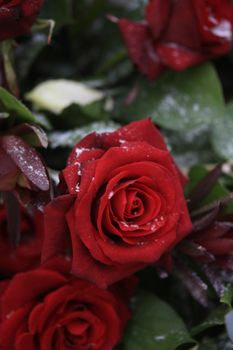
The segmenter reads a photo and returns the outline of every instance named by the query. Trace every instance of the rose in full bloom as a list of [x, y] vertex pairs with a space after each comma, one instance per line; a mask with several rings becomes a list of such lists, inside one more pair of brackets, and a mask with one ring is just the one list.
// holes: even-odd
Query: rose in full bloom
[[21, 209], [21, 219], [20, 230], [21, 232], [19, 244], [15, 247], [10, 244], [7, 229], [7, 224], [6, 211], [4, 207], [0, 204], [0, 274], [3, 276], [9, 276], [14, 274], [18, 272], [25, 271], [34, 267], [40, 263], [40, 259], [43, 236], [43, 217], [41, 212], [36, 211], [35, 215], [29, 215], [25, 210]]
[[231, 50], [232, 46], [233, 12], [233, 6], [230, 0], [150, 0], [145, 11], [145, 20], [141, 22], [135, 22], [124, 19], [119, 19], [118, 24], [132, 60], [138, 67], [140, 71], [151, 79], [155, 79], [164, 69], [168, 68], [180, 71], [206, 60], [225, 54]]
[[45, 238], [42, 255], [45, 260], [61, 252], [65, 243], [70, 235], [73, 256], [72, 265], [72, 271], [75, 275], [93, 281], [101, 287], [105, 287], [143, 268], [147, 265], [157, 262], [162, 255], [191, 231], [191, 223], [184, 198], [182, 185], [184, 179], [178, 170], [165, 145], [163, 138], [149, 118], [142, 121], [132, 123], [114, 132], [101, 134], [93, 133], [86, 137], [75, 146], [69, 157], [67, 166], [63, 172], [64, 181], [67, 188], [66, 192], [49, 204], [45, 210]]
[[0, 41], [26, 34], [30, 32], [31, 27], [39, 13], [40, 10], [43, 4], [44, 0], [0, 0]]
[[[199, 232], [194, 232], [190, 237], [190, 241], [196, 243], [198, 250], [198, 254], [195, 254], [195, 249], [192, 255], [198, 260], [205, 263], [215, 263], [220, 266], [229, 269], [233, 269], [233, 223], [232, 216], [226, 216], [216, 220], [210, 225], [206, 228]], [[192, 252], [190, 250], [189, 254]]]
[[0, 350], [58, 350], [62, 349], [97, 350], [112, 350], [120, 342], [124, 328], [130, 316], [128, 305], [128, 288], [126, 282], [110, 291], [103, 290], [91, 283], [68, 274], [69, 268], [69, 261], [58, 257], [46, 266], [42, 266], [34, 270], [15, 275], [10, 282], [1, 282], [0, 287], [0, 308], [1, 312], [0, 325]]

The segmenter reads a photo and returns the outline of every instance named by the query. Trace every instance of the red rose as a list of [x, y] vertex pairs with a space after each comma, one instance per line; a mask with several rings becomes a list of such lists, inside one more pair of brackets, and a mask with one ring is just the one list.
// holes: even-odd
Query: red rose
[[1, 319], [0, 324], [0, 350], [36, 350], [40, 349], [47, 350], [73, 349], [88, 350], [112, 350], [122, 338], [123, 330], [129, 318], [129, 311], [127, 305], [127, 300], [122, 300], [122, 294], [117, 291], [107, 291], [100, 289], [93, 284], [84, 280], [78, 279], [68, 274], [69, 268], [69, 262], [64, 259], [58, 258], [46, 266], [24, 273], [17, 274], [9, 283], [3, 282], [0, 286], [1, 293], [0, 302]]
[[95, 282], [100, 286], [104, 287], [123, 278], [142, 268], [159, 260], [162, 254], [166, 252], [191, 231], [191, 224], [185, 202], [181, 183], [182, 178], [165, 146], [162, 136], [149, 119], [132, 123], [112, 133], [93, 133], [85, 138], [73, 149], [63, 174], [68, 190], [68, 194], [56, 198], [54, 202], [50, 203], [45, 210], [45, 238], [43, 250], [43, 259], [47, 259], [59, 253], [62, 249], [66, 238], [70, 235], [72, 243], [73, 258], [72, 271], [75, 275]]
[[233, 226], [232, 217], [226, 217], [217, 220], [205, 229], [199, 232], [193, 233], [190, 237], [191, 242], [197, 243], [197, 248], [199, 252], [197, 256], [194, 249], [194, 256], [200, 261], [206, 263], [214, 262], [223, 267], [231, 269], [233, 268]]
[[30, 29], [36, 18], [43, 4], [44, 0], [0, 0], [0, 41], [7, 39], [16, 37], [30, 32]]
[[133, 22], [126, 19], [119, 20], [118, 24], [129, 52], [130, 57], [142, 73], [147, 75], [150, 79], [154, 79], [166, 68], [177, 70], [182, 70], [188, 67], [229, 52], [232, 47], [232, 37], [233, 7], [230, 0], [150, 0], [146, 8], [145, 15], [145, 21], [141, 22]]
[[25, 210], [21, 210], [21, 234], [20, 241], [17, 247], [14, 247], [10, 245], [8, 238], [7, 228], [6, 211], [4, 207], [0, 205], [0, 274], [6, 276], [12, 275], [18, 272], [25, 271], [39, 264], [40, 260], [41, 251], [43, 235], [43, 219], [42, 215], [38, 210], [34, 216], [29, 215]]

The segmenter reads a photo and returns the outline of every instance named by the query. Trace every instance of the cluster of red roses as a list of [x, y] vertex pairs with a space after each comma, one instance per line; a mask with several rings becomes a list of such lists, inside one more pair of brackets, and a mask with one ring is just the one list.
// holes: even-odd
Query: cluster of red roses
[[[0, 350], [66, 349], [95, 350], [111, 350], [121, 341], [124, 329], [130, 316], [129, 301], [136, 283], [132, 275], [145, 267], [156, 263], [191, 232], [192, 225], [182, 190], [186, 181], [171, 156], [160, 133], [149, 119], [127, 125], [112, 133], [91, 133], [74, 147], [68, 159], [66, 168], [61, 172], [56, 198], [46, 206], [43, 214], [37, 211], [29, 212], [21, 208], [21, 237], [17, 247], [11, 246], [8, 238], [7, 207], [0, 206], [0, 273], [4, 278], [0, 284]], [[147, 22], [135, 23], [120, 19], [119, 24], [128, 45], [131, 57], [143, 73], [154, 79], [165, 67], [181, 69], [229, 50], [232, 32], [232, 21], [229, 0], [207, 1], [198, 0], [156, 1], [150, 0], [146, 12]], [[32, 191], [49, 190], [49, 182], [45, 172], [41, 181], [41, 171], [35, 173], [40, 160], [18, 135], [6, 135], [0, 138], [0, 159], [4, 167], [0, 167], [0, 190], [6, 192], [12, 191], [17, 192], [22, 188]], [[0, 40], [28, 32], [43, 1], [0, 1]], [[203, 233], [190, 238], [210, 254], [212, 261], [217, 255], [222, 264], [222, 256], [231, 255], [233, 244], [232, 225], [224, 221], [215, 223]], [[17, 155], [17, 147], [23, 152]], [[28, 159], [38, 163], [29, 164]]]
[[[183, 186], [185, 181], [166, 148], [163, 138], [150, 120], [146, 120], [139, 122], [135, 122], [112, 133], [90, 134], [74, 147], [68, 159], [67, 166], [62, 172], [58, 196], [46, 206], [44, 215], [37, 213], [34, 220], [23, 210], [21, 225], [22, 234], [20, 244], [16, 249], [10, 248], [6, 240], [7, 233], [5, 208], [1, 208], [1, 274], [7, 276], [14, 275], [11, 280], [4, 280], [0, 286], [1, 291], [0, 308], [1, 312], [0, 343], [2, 349], [35, 349], [39, 346], [48, 349], [57, 349], [63, 344], [64, 348], [93, 349], [110, 350], [121, 340], [124, 327], [129, 317], [128, 299], [134, 288], [134, 279], [122, 280], [148, 265], [157, 262], [163, 254], [167, 252], [190, 232], [192, 227], [183, 195]], [[40, 265], [41, 250], [44, 264]], [[27, 270], [23, 273], [16, 273]]]
[[[66, 167], [61, 173], [58, 196], [45, 207], [44, 217], [37, 211], [34, 219], [22, 209], [21, 230], [21, 241], [17, 248], [11, 248], [6, 239], [7, 234], [5, 209], [1, 207], [0, 218], [1, 239], [0, 246], [1, 257], [0, 262], [0, 274], [13, 278], [3, 280], [0, 285], [1, 296], [0, 301], [1, 320], [0, 327], [0, 346], [2, 350], [19, 349], [59, 349], [62, 345], [64, 349], [88, 349], [111, 350], [121, 340], [124, 328], [130, 315], [128, 303], [134, 289], [135, 283], [132, 274], [148, 265], [158, 262], [161, 256], [168, 252], [191, 231], [192, 227], [183, 194], [184, 178], [175, 164], [165, 145], [162, 136], [149, 119], [132, 123], [112, 133], [92, 133], [75, 146], [70, 155]], [[195, 240], [213, 254], [226, 254], [224, 247], [227, 239], [227, 250], [232, 247], [232, 233], [227, 230], [219, 230], [212, 236], [208, 232]], [[41, 251], [43, 264], [40, 264]]]

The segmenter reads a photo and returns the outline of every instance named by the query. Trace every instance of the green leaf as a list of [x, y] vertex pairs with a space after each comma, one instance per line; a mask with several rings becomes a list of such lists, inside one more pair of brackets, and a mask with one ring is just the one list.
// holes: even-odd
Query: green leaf
[[21, 121], [28, 121], [35, 122], [35, 118], [31, 111], [21, 102], [12, 95], [6, 90], [4, 88], [0, 87], [0, 108], [1, 112], [5, 113], [9, 113], [11, 117], [12, 116], [17, 118]]
[[233, 102], [232, 102], [227, 105], [226, 112], [223, 119], [215, 122], [213, 126], [212, 135], [211, 140], [212, 138], [212, 142], [214, 149], [219, 156], [224, 159], [228, 159], [233, 160]]
[[112, 132], [116, 130], [120, 125], [113, 122], [95, 122], [88, 125], [70, 130], [64, 131], [59, 131], [51, 132], [49, 135], [50, 146], [54, 149], [58, 147], [67, 147], [71, 148], [78, 142], [87, 135], [93, 132], [101, 133], [108, 132]]
[[224, 292], [220, 300], [223, 304], [225, 304], [231, 309], [232, 309], [233, 295], [233, 286], [232, 284], [228, 284], [225, 288]]
[[195, 345], [195, 341], [190, 337], [183, 321], [170, 306], [151, 293], [145, 291], [141, 291], [136, 296], [134, 305], [133, 316], [126, 331], [124, 342], [124, 350], [174, 350], [183, 345], [189, 345], [189, 348]]
[[196, 164], [210, 164], [215, 162], [216, 158], [213, 152], [209, 138], [210, 131], [209, 130], [209, 126], [202, 125], [191, 130], [184, 131], [177, 131], [165, 129], [163, 130], [163, 134], [165, 137], [169, 148], [176, 162], [180, 167], [184, 169], [188, 169], [192, 166]]
[[191, 331], [191, 335], [194, 337], [207, 330], [218, 326], [223, 326], [224, 324], [224, 318], [227, 311], [225, 306], [220, 306], [212, 311], [208, 317], [202, 323], [197, 325], [198, 326], [193, 327]]
[[218, 350], [216, 343], [215, 345], [215, 340], [210, 338], [206, 338], [208, 337], [204, 338], [199, 348], [197, 349], [200, 350]]
[[183, 72], [176, 72], [170, 71], [165, 74], [158, 80], [154, 82], [150, 82], [143, 80], [139, 82], [139, 90], [138, 95], [131, 104], [125, 106], [125, 92], [116, 108], [117, 117], [125, 121], [143, 118], [147, 116], [151, 116], [154, 122], [166, 128], [176, 130], [187, 130], [203, 124], [210, 124], [219, 119], [221, 120], [225, 110], [223, 97], [219, 80], [212, 65], [208, 63], [197, 67], [193, 67]]
[[208, 337], [204, 337], [201, 342], [200, 347], [197, 349], [200, 350], [233, 350], [233, 342], [227, 337], [226, 332], [224, 332], [219, 335], [213, 334], [213, 338]]
[[85, 125], [102, 120], [103, 121], [107, 121], [109, 117], [108, 113], [104, 109], [104, 101], [97, 101], [85, 106], [81, 106], [75, 103], [68, 107], [64, 109], [60, 115], [55, 118], [51, 118], [51, 121], [55, 126], [58, 125], [64, 129], [76, 128]]

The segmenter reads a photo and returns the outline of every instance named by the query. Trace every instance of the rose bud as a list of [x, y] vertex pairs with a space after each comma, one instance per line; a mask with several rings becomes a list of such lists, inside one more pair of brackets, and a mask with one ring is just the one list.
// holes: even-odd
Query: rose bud
[[44, 0], [16, 0], [4, 1], [0, 0], [0, 41], [7, 40], [5, 39], [14, 38], [26, 34], [30, 32], [31, 27], [36, 19], [43, 4]]
[[15, 349], [22, 350], [34, 350], [41, 349], [45, 350], [74, 349], [112, 350], [121, 341], [124, 329], [130, 315], [128, 304], [128, 290], [124, 293], [121, 286], [121, 293], [118, 288], [108, 291], [102, 290], [90, 282], [76, 278], [68, 273], [70, 269], [69, 262], [61, 258], [56, 258], [46, 266], [42, 266], [34, 270], [15, 275], [11, 281], [0, 283], [0, 308], [1, 312], [0, 327], [0, 349], [5, 350]]
[[195, 254], [195, 248], [192, 253], [190, 250], [189, 254], [193, 255], [197, 260], [205, 263], [209, 263], [213, 262], [224, 268], [233, 269], [233, 226], [232, 217], [228, 216], [215, 221], [210, 225], [206, 228], [199, 232], [195, 232], [190, 235], [190, 241], [194, 243], [198, 249], [199, 254]]
[[145, 10], [145, 20], [141, 22], [135, 22], [124, 19], [119, 19], [118, 24], [132, 61], [136, 64], [141, 73], [145, 74], [151, 79], [155, 79], [163, 70], [168, 68], [180, 71], [206, 60], [228, 53], [232, 47], [233, 6], [230, 0], [175, 0], [150, 0]]
[[42, 214], [38, 211], [35, 212], [35, 215], [29, 215], [25, 209], [21, 209], [20, 234], [20, 241], [16, 247], [10, 244], [7, 229], [7, 220], [6, 211], [4, 207], [0, 204], [0, 274], [4, 276], [9, 276], [14, 274], [18, 272], [25, 271], [38, 265], [39, 265], [40, 261], [41, 250], [43, 235], [43, 219]]
[[105, 287], [143, 268], [147, 265], [157, 262], [163, 254], [167, 252], [190, 232], [192, 227], [183, 194], [184, 179], [175, 164], [165, 145], [163, 138], [149, 118], [141, 121], [132, 123], [111, 133], [93, 133], [87, 136], [75, 146], [69, 157], [67, 166], [62, 173], [64, 180], [63, 184], [64, 194], [59, 196], [45, 208], [45, 238], [42, 255], [43, 261], [62, 252], [68, 237], [70, 237], [72, 250], [72, 274], [93, 281], [101, 287]]

